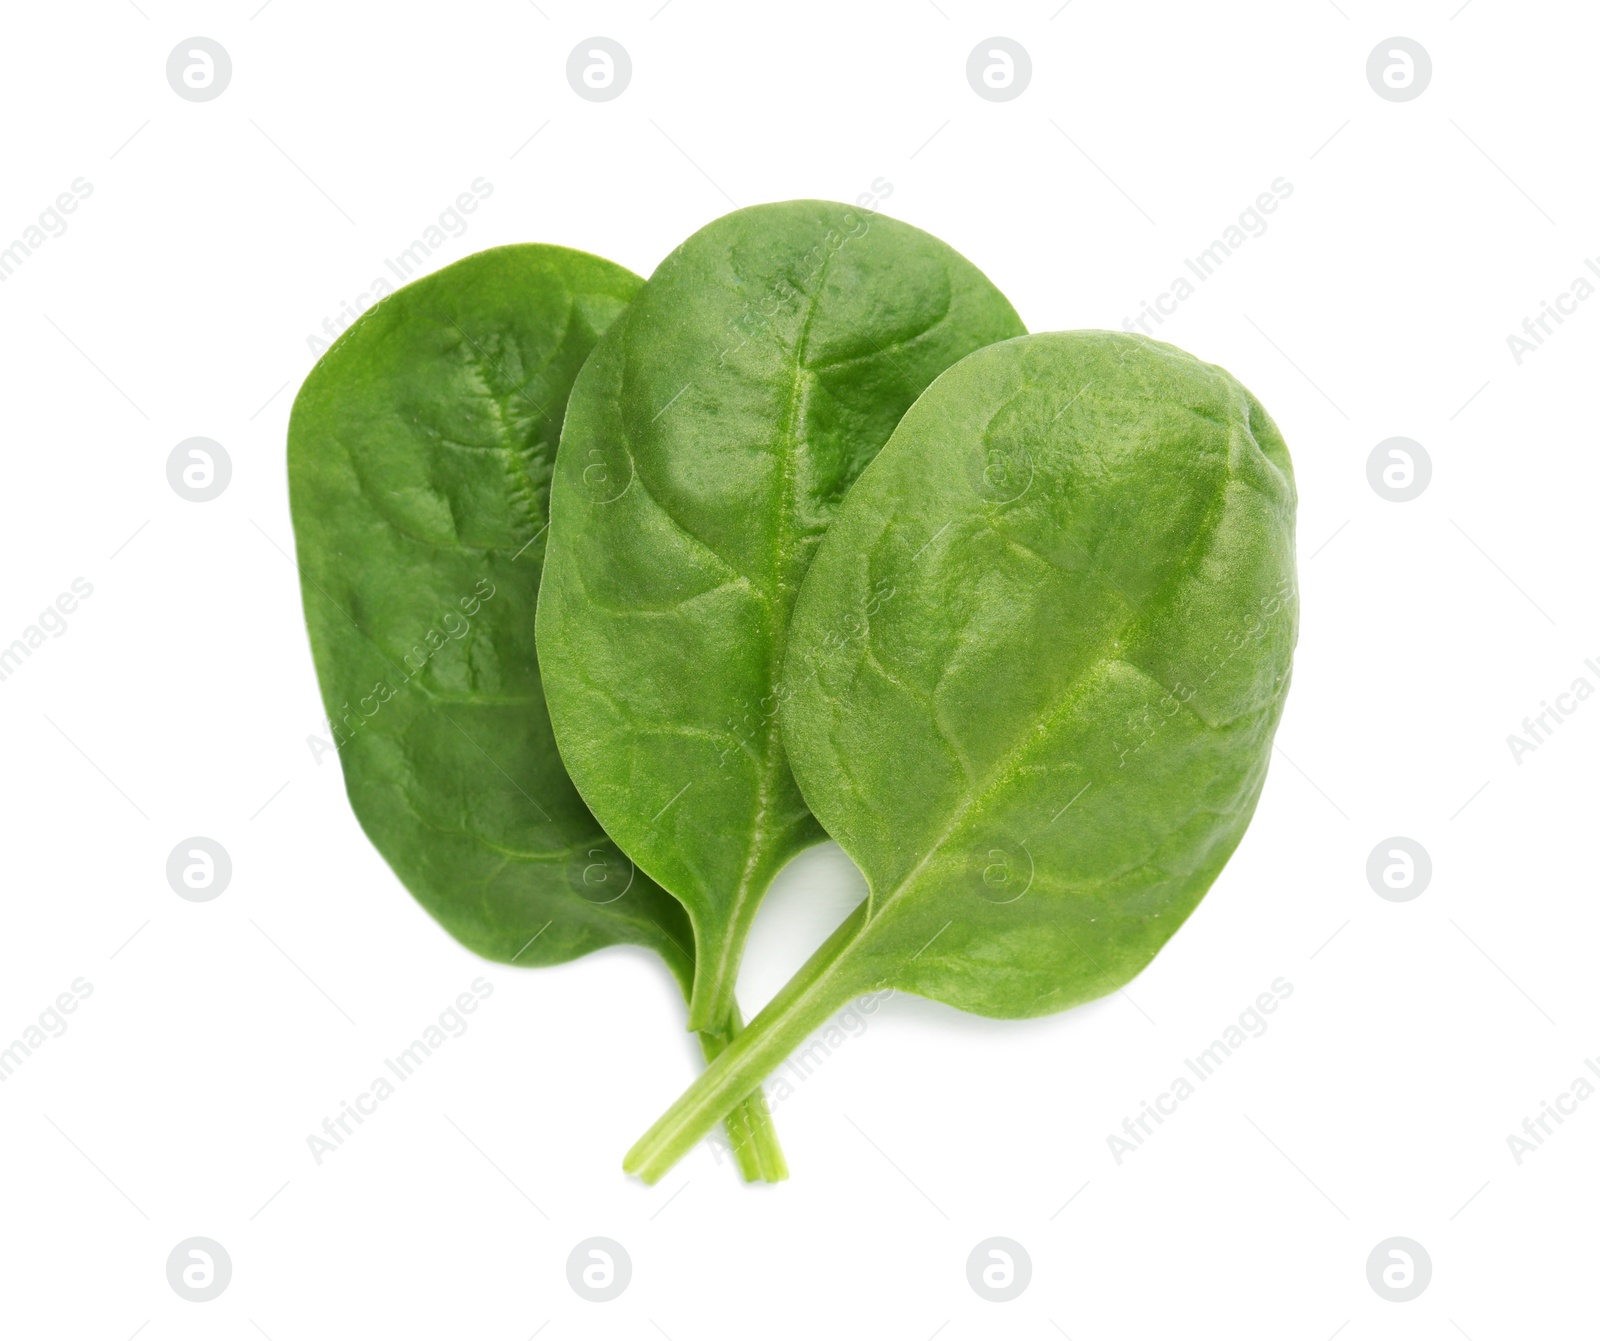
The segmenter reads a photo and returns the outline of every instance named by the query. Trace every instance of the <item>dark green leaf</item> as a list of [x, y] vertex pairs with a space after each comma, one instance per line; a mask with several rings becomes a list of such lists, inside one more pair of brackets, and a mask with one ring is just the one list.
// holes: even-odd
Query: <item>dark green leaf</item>
[[623, 858], [572, 788], [551, 740], [530, 618], [540, 580], [550, 472], [570, 386], [590, 350], [642, 281], [608, 261], [560, 248], [528, 245], [481, 252], [407, 287], [367, 312], [318, 363], [294, 403], [289, 436], [291, 499], [308, 626], [324, 698], [353, 809], [369, 836], [416, 898], [461, 942], [486, 958], [525, 965], [557, 963], [619, 941], [650, 945], [684, 974], [688, 936], [680, 908]]

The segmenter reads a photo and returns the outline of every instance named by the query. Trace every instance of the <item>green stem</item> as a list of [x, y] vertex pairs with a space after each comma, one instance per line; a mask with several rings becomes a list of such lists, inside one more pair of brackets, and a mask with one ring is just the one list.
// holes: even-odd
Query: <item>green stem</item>
[[656, 1182], [727, 1114], [760, 1093], [760, 1083], [816, 1028], [832, 1014], [875, 985], [853, 962], [848, 950], [867, 918], [865, 903], [840, 926], [764, 1010], [744, 1030], [736, 1034], [702, 1074], [631, 1149], [624, 1160], [624, 1169], [650, 1183]]
[[689, 1027], [696, 1030], [715, 1029], [717, 1023], [738, 1011], [735, 994], [738, 971], [748, 936], [760, 903], [759, 897], [749, 897], [742, 886], [733, 917], [718, 935], [697, 926], [695, 970], [689, 1001]]
[[764, 1182], [775, 1183], [785, 1181], [790, 1176], [787, 1161], [777, 1136], [764, 1090], [759, 1085], [740, 1103], [750, 1130], [750, 1139]]
[[[727, 1111], [725, 1126], [739, 1171], [746, 1182], [779, 1182], [789, 1177], [787, 1163], [775, 1132], [764, 1092], [758, 1086]], [[691, 1000], [696, 977], [696, 962], [686, 947], [660, 924], [650, 919], [660, 936], [646, 939], [663, 957], [687, 1000]], [[729, 994], [725, 999], [717, 1028], [691, 1028], [697, 1032], [708, 1066], [715, 1060], [744, 1026], [736, 1001]]]
[[[775, 1131], [764, 1092], [758, 1086], [725, 1115], [724, 1124], [740, 1172], [746, 1182], [779, 1182], [788, 1178], [788, 1166]], [[703, 1031], [698, 1034], [708, 1065], [721, 1055], [742, 1026], [736, 1007], [731, 1020], [731, 1033], [726, 1035]]]
[[[764, 1181], [764, 1173], [759, 1152], [752, 1143], [746, 1106], [742, 1101], [725, 1115], [724, 1124], [740, 1174], [746, 1182]], [[698, 1035], [708, 1066], [725, 1048], [728, 1041], [719, 1035], [703, 1032]]]

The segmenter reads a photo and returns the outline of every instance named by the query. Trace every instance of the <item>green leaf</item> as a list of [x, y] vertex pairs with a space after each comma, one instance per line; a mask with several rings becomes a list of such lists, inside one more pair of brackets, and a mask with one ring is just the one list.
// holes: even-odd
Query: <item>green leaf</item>
[[779, 680], [791, 606], [813, 555], [851, 485], [931, 380], [966, 353], [1024, 329], [1009, 304], [978, 270], [944, 243], [902, 223], [835, 203], [800, 201], [744, 209], [704, 227], [666, 259], [595, 351], [575, 386], [553, 483], [550, 545], [538, 619], [539, 646], [558, 743], [580, 790], [621, 847], [689, 909], [699, 961], [690, 1026], [715, 1029], [729, 1009], [743, 941], [770, 879], [794, 854], [824, 837], [793, 783], [778, 735]]
[[543, 558], [550, 474], [570, 389], [585, 358], [643, 281], [609, 261], [561, 248], [526, 244], [481, 252], [404, 288], [367, 312], [319, 361], [296, 398], [289, 430], [290, 495], [306, 615], [316, 667], [353, 810], [370, 839], [418, 901], [461, 943], [488, 959], [525, 966], [555, 964], [615, 943], [644, 944], [661, 954], [686, 991], [693, 977], [692, 936], [681, 906], [629, 862], [590, 813], [567, 776], [552, 739], [535, 651], [533, 618]]
[[806, 802], [867, 876], [870, 898], [629, 1155], [627, 1166], [654, 1181], [735, 1095], [761, 1079], [818, 1023], [861, 992], [888, 985], [979, 1013], [1010, 1018], [1048, 1014], [1116, 990], [1141, 971], [1199, 902], [1243, 835], [1262, 787], [1287, 688], [1297, 628], [1292, 468], [1281, 435], [1258, 403], [1232, 376], [1175, 349], [1123, 334], [1082, 332], [1022, 337], [972, 354], [932, 385], [852, 491], [807, 574], [792, 620], [782, 721], [786, 747]]

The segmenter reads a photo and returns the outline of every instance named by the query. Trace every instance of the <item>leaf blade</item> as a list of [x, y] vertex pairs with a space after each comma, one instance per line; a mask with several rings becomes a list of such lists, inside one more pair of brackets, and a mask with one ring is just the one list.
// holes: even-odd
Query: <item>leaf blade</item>
[[790, 606], [816, 546], [854, 479], [928, 381], [967, 351], [1023, 329], [1011, 308], [978, 271], [943, 244], [903, 224], [823, 202], [791, 202], [736, 212], [700, 231], [664, 262], [579, 376], [560, 452], [552, 498], [551, 559], [541, 596], [539, 630], [557, 739], [581, 791], [625, 849], [688, 906], [703, 966], [690, 1018], [703, 1024], [727, 1002], [745, 931], [767, 884], [788, 858], [823, 836], [790, 778], [778, 731], [776, 695]]
[[849, 952], [874, 964], [869, 976], [977, 1013], [1010, 1016], [1048, 1013], [1114, 990], [1140, 971], [1197, 903], [1243, 834], [1263, 782], [1294, 644], [1293, 483], [1281, 437], [1254, 399], [1228, 375], [1169, 348], [1102, 332], [1023, 337], [976, 353], [945, 375], [905, 417], [889, 447], [862, 476], [809, 573], [793, 622], [783, 725], [795, 774], [813, 810], [869, 876], [872, 918]]
[[404, 288], [366, 312], [320, 361], [295, 399], [289, 438], [291, 501], [311, 645], [353, 809], [370, 839], [422, 905], [463, 944], [490, 959], [527, 965], [556, 963], [620, 941], [646, 944], [662, 952], [681, 979], [689, 974], [688, 928], [676, 904], [629, 864], [584, 806], [567, 777], [551, 736], [530, 621], [542, 566], [549, 476], [570, 386], [592, 346], [643, 281], [609, 262], [562, 248], [528, 245], [481, 252]]

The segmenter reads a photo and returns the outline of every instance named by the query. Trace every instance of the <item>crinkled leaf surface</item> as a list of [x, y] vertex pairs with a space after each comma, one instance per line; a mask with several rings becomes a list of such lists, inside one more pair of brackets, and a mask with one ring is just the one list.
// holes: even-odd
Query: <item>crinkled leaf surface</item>
[[689, 907], [700, 957], [690, 1024], [706, 1028], [728, 1007], [744, 935], [770, 879], [794, 853], [824, 837], [791, 778], [778, 733], [779, 678], [791, 605], [815, 550], [854, 480], [887, 439], [907, 407], [940, 372], [974, 349], [1023, 331], [1013, 308], [976, 268], [939, 240], [897, 221], [827, 202], [799, 201], [741, 209], [696, 233], [665, 260], [599, 345], [575, 386], [552, 488], [552, 527], [538, 620], [540, 649], [558, 742], [579, 789], [624, 850]]
[[1293, 479], [1285, 442], [1258, 402], [1231, 376], [1176, 349], [1122, 334], [1082, 332], [1021, 337], [974, 353], [933, 383], [857, 483], [814, 557], [793, 612], [781, 718], [789, 759], [807, 804], [868, 877], [870, 898], [630, 1155], [628, 1166], [654, 1179], [738, 1092], [774, 1068], [819, 1020], [862, 991], [887, 984], [992, 1017], [1044, 1015], [1112, 991], [1141, 971], [1194, 908], [1240, 840], [1258, 799], [1287, 689], [1297, 629]]
[[585, 806], [563, 768], [550, 732], [535, 649], [533, 618], [543, 558], [550, 475], [570, 388], [586, 356], [643, 282], [629, 271], [597, 257], [553, 246], [518, 245], [478, 253], [408, 286], [373, 307], [323, 356], [296, 398], [288, 436], [291, 501], [306, 614], [317, 671], [353, 809], [369, 837], [417, 900], [463, 944], [487, 958], [524, 965], [551, 964], [621, 941], [653, 946], [685, 981], [691, 971], [690, 932], [679, 905], [627, 862]]
[[1119, 334], [1084, 332], [1032, 336], [977, 353], [946, 375], [908, 415], [878, 465], [863, 478], [818, 557], [795, 610], [783, 721], [793, 767], [811, 808], [869, 878], [869, 917], [857, 953], [893, 985], [982, 1014], [1019, 1017], [1051, 1012], [1114, 990], [1140, 971], [1198, 902], [1242, 836], [1259, 795], [1288, 684], [1297, 623], [1291, 465], [1282, 437], [1256, 400], [1229, 375], [1170, 347]]

